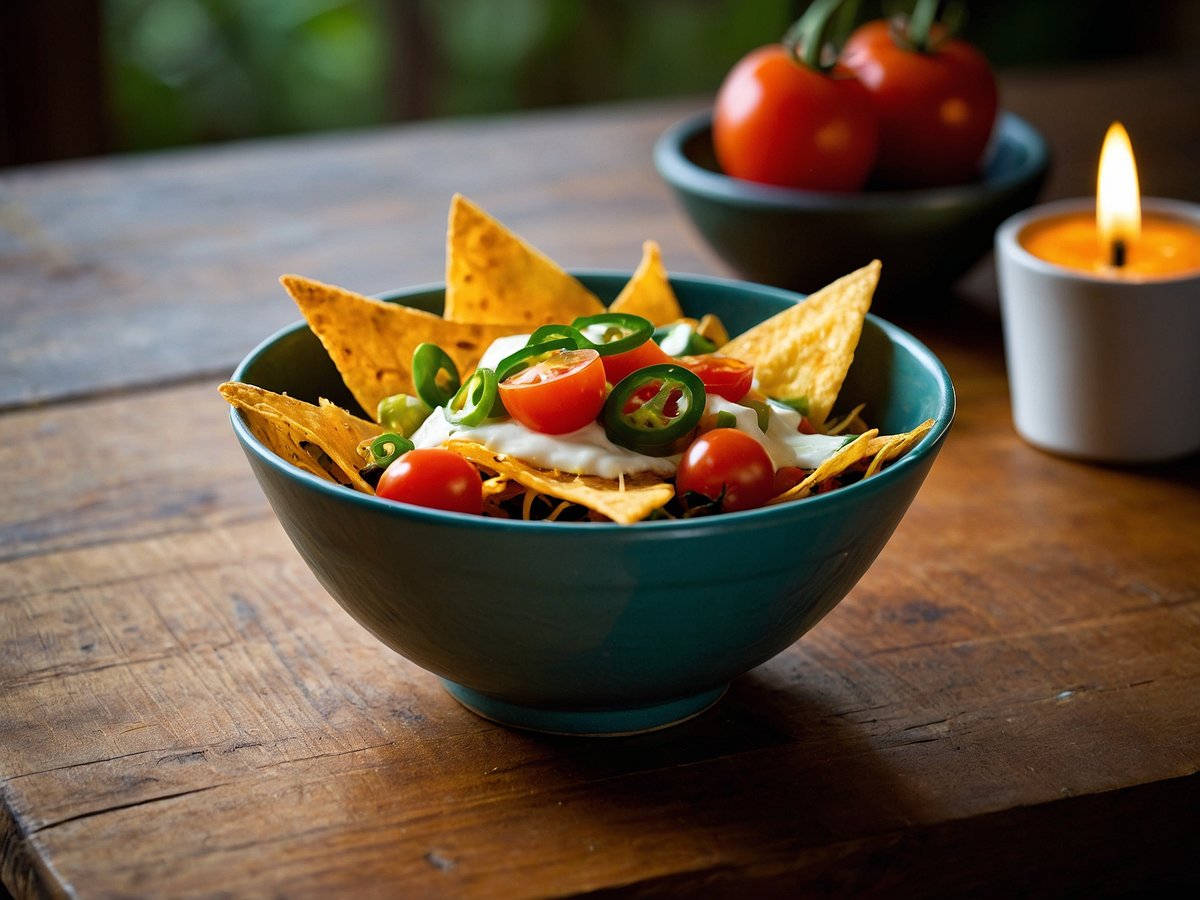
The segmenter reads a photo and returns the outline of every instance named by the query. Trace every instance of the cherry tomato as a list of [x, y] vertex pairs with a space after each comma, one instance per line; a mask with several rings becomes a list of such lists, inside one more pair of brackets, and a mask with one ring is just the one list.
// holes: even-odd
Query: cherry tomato
[[870, 95], [849, 70], [839, 66], [827, 74], [803, 63], [783, 43], [761, 47], [748, 54], [729, 71], [716, 96], [712, 129], [715, 154], [726, 175], [758, 182], [808, 190], [853, 191], [863, 187], [872, 169], [878, 140], [878, 128]]
[[658, 364], [675, 362], [675, 360], [659, 347], [658, 343], [648, 338], [645, 342], [634, 348], [625, 352], [602, 357], [602, 361], [607, 381], [614, 386], [628, 375], [639, 369]]
[[849, 38], [840, 56], [844, 65], [854, 71], [871, 96], [880, 126], [876, 175], [878, 182], [895, 187], [922, 187], [965, 183], [979, 177], [981, 161], [996, 118], [998, 103], [996, 81], [985, 57], [964, 41], [948, 38], [944, 29], [934, 25], [925, 50], [910, 47], [898, 26], [880, 19], [861, 25]]
[[694, 492], [713, 500], [721, 499], [721, 510], [728, 512], [755, 508], [763, 505], [775, 495], [775, 473], [770, 457], [759, 442], [742, 431], [730, 428], [717, 428], [702, 434], [684, 451], [676, 476], [676, 488], [679, 493]]
[[562, 434], [577, 430], [595, 419], [603, 407], [606, 396], [606, 380], [605, 369], [597, 350], [560, 350], [539, 363], [513, 374], [499, 384], [500, 397], [508, 413], [519, 422], [532, 430], [548, 434]]
[[730, 357], [704, 355], [679, 357], [675, 360], [682, 364], [699, 376], [708, 393], [716, 394], [733, 403], [741, 401], [751, 389], [754, 369], [752, 365]]
[[776, 471], [774, 479], [774, 496], [784, 493], [803, 481], [810, 474], [804, 468], [793, 466], [782, 466]]
[[377, 496], [392, 500], [430, 508], [481, 515], [483, 498], [482, 483], [478, 470], [468, 461], [448, 450], [441, 448], [423, 448], [409, 451], [391, 463], [383, 473], [376, 488]]

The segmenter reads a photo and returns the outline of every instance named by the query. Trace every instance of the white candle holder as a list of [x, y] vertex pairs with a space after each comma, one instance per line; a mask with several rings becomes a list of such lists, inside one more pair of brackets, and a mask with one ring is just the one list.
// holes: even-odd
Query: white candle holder
[[[998, 228], [994, 244], [1014, 428], [1027, 442], [1045, 451], [1089, 461], [1115, 463], [1153, 463], [1179, 458], [1200, 450], [1200, 273], [1152, 278], [1093, 275], [1048, 262], [1025, 250], [1018, 239], [1023, 229], [1041, 218], [1094, 210], [1094, 201], [1080, 199], [1047, 204], [1013, 215]], [[1200, 229], [1200, 205], [1144, 197], [1142, 210], [1191, 221]]]

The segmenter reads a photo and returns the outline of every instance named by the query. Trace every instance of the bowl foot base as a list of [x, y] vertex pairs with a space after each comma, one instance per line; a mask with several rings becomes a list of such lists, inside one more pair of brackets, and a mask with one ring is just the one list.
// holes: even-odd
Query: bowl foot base
[[662, 729], [695, 717], [715, 704], [726, 692], [728, 685], [722, 685], [709, 691], [661, 704], [623, 709], [567, 710], [518, 705], [492, 697], [442, 678], [444, 688], [466, 708], [487, 719], [504, 725], [543, 733], [582, 736], [621, 736]]

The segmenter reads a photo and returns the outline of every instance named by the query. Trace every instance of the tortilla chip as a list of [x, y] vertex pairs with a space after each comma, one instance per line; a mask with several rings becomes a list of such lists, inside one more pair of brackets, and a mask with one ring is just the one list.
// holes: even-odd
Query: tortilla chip
[[483, 353], [495, 338], [521, 332], [523, 325], [452, 323], [429, 312], [373, 299], [347, 290], [295, 275], [286, 275], [279, 279], [297, 304], [313, 332], [318, 336], [354, 397], [369, 416], [376, 417], [379, 400], [397, 393], [414, 394], [411, 366], [413, 352], [418, 345], [427, 341], [437, 344], [451, 356], [464, 380], [474, 369]]
[[877, 438], [878, 432], [875, 428], [860, 435], [823, 462], [802, 481], [783, 493], [771, 499], [769, 505], [802, 498], [808, 495], [817, 484], [841, 473], [854, 464], [871, 454], [872, 441]]
[[760, 388], [769, 395], [781, 400], [806, 399], [808, 418], [819, 431], [828, 417], [852, 362], [868, 309], [880, 275], [881, 263], [876, 261], [833, 282], [802, 301], [732, 339], [722, 349], [721, 353], [753, 364]]
[[576, 317], [604, 313], [605, 307], [595, 295], [555, 263], [462, 196], [457, 193], [452, 199], [447, 240], [445, 317], [448, 321], [479, 323], [521, 323], [515, 332], [528, 331], [545, 323], [570, 324]]
[[654, 240], [648, 240], [643, 243], [643, 255], [639, 266], [616, 299], [609, 306], [610, 311], [636, 315], [647, 319], [655, 326], [664, 326], [683, 319], [685, 315], [669, 282], [669, 277], [662, 260], [660, 248]]
[[674, 488], [656, 475], [645, 473], [626, 476], [621, 482], [590, 475], [579, 475], [537, 468], [518, 459], [491, 450], [477, 442], [453, 440], [446, 445], [450, 450], [483, 468], [495, 472], [523, 485], [526, 489], [581, 505], [620, 524], [632, 524], [640, 521], [668, 503], [674, 495]]
[[265, 409], [261, 411], [251, 406], [238, 406], [252, 434], [263, 444], [278, 456], [291, 464], [320, 478], [336, 483], [345, 483], [342, 479], [349, 479], [342, 473], [340, 478], [320, 463], [320, 450], [305, 439], [298, 429], [292, 428]]
[[878, 457], [879, 466], [903, 455], [920, 441], [933, 426], [935, 420], [927, 419], [910, 432], [901, 434], [875, 437], [870, 444], [868, 454]]
[[[244, 383], [228, 382], [219, 387], [222, 396], [233, 406], [249, 414], [248, 419], [253, 418], [252, 432], [278, 453], [280, 447], [287, 451], [279, 455], [304, 469], [342, 484], [349, 484], [363, 492], [373, 494], [374, 490], [358, 473], [364, 462], [357, 449], [359, 444], [378, 435], [381, 429], [377, 424], [357, 417], [324, 399], [317, 405]], [[322, 452], [329, 462], [322, 465]]]

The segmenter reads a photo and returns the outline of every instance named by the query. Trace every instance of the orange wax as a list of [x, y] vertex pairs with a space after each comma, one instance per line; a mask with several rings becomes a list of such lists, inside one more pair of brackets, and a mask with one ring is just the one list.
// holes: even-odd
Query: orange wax
[[1112, 266], [1108, 249], [1101, 245], [1094, 213], [1085, 212], [1070, 213], [1048, 217], [1031, 223], [1020, 232], [1018, 240], [1027, 251], [1045, 261], [1086, 273], [1139, 278], [1157, 278], [1200, 273], [1200, 227], [1183, 219], [1143, 211], [1141, 236], [1127, 243], [1125, 264], [1119, 268]]

